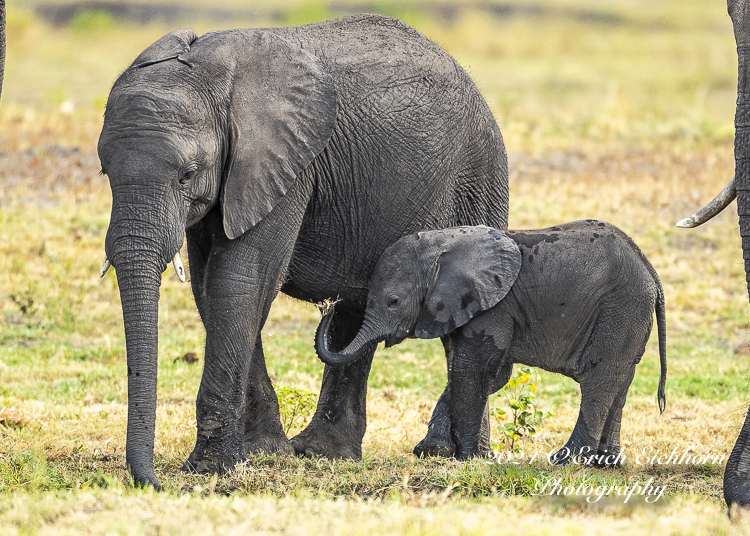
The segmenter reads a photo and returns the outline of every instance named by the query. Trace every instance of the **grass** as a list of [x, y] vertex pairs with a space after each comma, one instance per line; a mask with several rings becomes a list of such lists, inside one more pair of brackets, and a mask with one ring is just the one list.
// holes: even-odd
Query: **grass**
[[[673, 226], [720, 190], [733, 173], [732, 147], [736, 68], [731, 26], [723, 6], [692, 0], [681, 2], [542, 0], [531, 5], [513, 0], [514, 16], [494, 17], [479, 4], [456, 2], [460, 14], [449, 21], [425, 3], [376, 5], [383, 12], [399, 15], [448, 49], [471, 73], [493, 109], [503, 131], [511, 165], [511, 228], [537, 228], [581, 218], [600, 218], [618, 225], [635, 239], [659, 272], [666, 291], [669, 352], [668, 409], [659, 417], [655, 399], [658, 376], [657, 342], [653, 333], [626, 404], [621, 435], [628, 459], [620, 470], [602, 471], [578, 467], [552, 468], [540, 458], [566, 441], [576, 419], [580, 393], [574, 381], [543, 372], [537, 395], [540, 407], [556, 414], [534, 437], [523, 440], [528, 455], [517, 465], [415, 459], [409, 452], [424, 434], [433, 406], [445, 384], [445, 361], [437, 341], [410, 341], [378, 353], [369, 380], [367, 431], [362, 462], [255, 457], [227, 476], [191, 476], [178, 472], [196, 439], [194, 403], [203, 364], [178, 359], [190, 351], [202, 358], [204, 336], [188, 285], [181, 285], [170, 271], [165, 275], [160, 304], [159, 405], [157, 411], [156, 470], [167, 491], [159, 494], [131, 488], [124, 464], [126, 409], [125, 346], [115, 277], [98, 278], [111, 200], [95, 151], [103, 103], [114, 77], [147, 45], [172, 28], [157, 22], [139, 25], [100, 16], [81, 18], [55, 30], [26, 11], [33, 3], [10, 2], [8, 67], [0, 116], [0, 306], [0, 531], [4, 534], [231, 534], [243, 532], [390, 534], [484, 534], [512, 528], [529, 534], [615, 532], [634, 534], [742, 534], [749, 531], [740, 521], [727, 519], [721, 497], [722, 463], [655, 465], [635, 463], [644, 448], [728, 457], [748, 403], [749, 353], [740, 347], [748, 336], [748, 309], [734, 205], [706, 226], [687, 231]], [[262, 332], [270, 374], [276, 386], [318, 393], [322, 372], [311, 343], [319, 315], [314, 306], [279, 297]], [[612, 500], [592, 504], [572, 497], [535, 497], [537, 483], [552, 477], [574, 484], [618, 485], [649, 480], [665, 488], [664, 499], [653, 505]], [[335, 10], [329, 4], [288, 2], [273, 16], [268, 3], [258, 3], [259, 17], [301, 23]], [[190, 20], [198, 33], [235, 23]], [[305, 424], [300, 416], [289, 430], [292, 436]]]

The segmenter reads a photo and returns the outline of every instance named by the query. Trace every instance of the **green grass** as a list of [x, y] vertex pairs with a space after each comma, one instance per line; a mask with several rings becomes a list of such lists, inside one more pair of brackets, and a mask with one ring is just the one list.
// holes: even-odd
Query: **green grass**
[[[447, 504], [463, 518], [476, 508], [489, 508], [487, 500], [500, 501], [515, 513], [539, 508], [563, 522], [579, 514], [605, 524], [626, 515], [643, 527], [655, 510], [683, 520], [671, 506], [676, 500], [703, 501], [687, 503], [690, 510], [708, 508], [721, 520], [721, 465], [643, 467], [631, 462], [615, 471], [551, 467], [544, 463], [496, 466], [477, 461], [465, 464], [449, 460], [415, 460], [409, 451], [424, 434], [431, 410], [445, 383], [445, 363], [438, 341], [409, 341], [378, 353], [369, 381], [368, 429], [362, 463], [267, 457], [252, 458], [245, 467], [220, 478], [180, 474], [179, 469], [192, 448], [195, 436], [194, 403], [202, 366], [175, 360], [187, 352], [202, 354], [203, 333], [189, 290], [168, 269], [162, 286], [156, 467], [169, 499], [155, 498], [130, 488], [124, 465], [126, 398], [125, 352], [116, 282], [112, 273], [100, 281], [98, 271], [109, 208], [107, 188], [92, 161], [87, 168], [90, 184], [76, 187], [74, 179], [61, 179], [56, 187], [47, 183], [47, 171], [31, 165], [23, 187], [12, 188], [0, 212], [0, 296], [0, 503], [17, 505], [0, 514], [0, 523], [12, 528], [82, 526], [74, 517], [90, 500], [103, 501], [119, 512], [140, 501], [153, 506], [167, 500], [208, 501], [206, 515], [220, 516], [212, 493], [249, 505], [267, 495], [322, 506], [341, 497], [370, 504], [367, 515], [382, 516], [410, 505], [402, 523], [404, 532], [426, 510], [437, 512]], [[685, 201], [654, 211], [647, 202], [655, 196], [672, 193], [688, 169], [695, 169], [693, 188], [710, 190], [729, 163], [719, 148], [709, 147], [686, 161], [653, 150], [650, 154], [659, 175], [672, 173], [676, 178], [656, 182], [638, 175], [625, 182], [597, 182], [608, 169], [592, 171], [583, 165], [567, 171], [567, 187], [552, 163], [513, 164], [514, 222], [518, 227], [537, 226], [593, 214], [619, 223], [633, 235], [653, 261], [667, 288], [669, 337], [668, 411], [660, 418], [655, 401], [658, 367], [655, 333], [633, 383], [623, 425], [623, 443], [630, 454], [649, 446], [665, 453], [675, 449], [728, 456], [745, 406], [750, 356], [732, 353], [747, 333], [748, 324], [736, 235], [729, 213], [694, 235], [667, 226], [684, 212]], [[322, 370], [311, 345], [319, 315], [314, 307], [284, 298], [276, 302], [263, 332], [269, 370], [276, 385], [318, 392]], [[670, 506], [657, 510], [623, 506], [612, 500], [604, 510], [563, 498], [530, 498], [540, 481], [559, 476], [577, 485], [591, 478], [608, 485], [652, 478], [665, 487]], [[542, 457], [565, 442], [575, 422], [580, 393], [573, 380], [543, 372], [538, 395], [540, 406], [557, 414], [524, 448]], [[558, 190], [554, 205], [534, 194], [539, 186]], [[21, 124], [18, 136], [35, 140], [35, 124]], [[176, 534], [182, 529], [161, 516], [157, 524]], [[633, 158], [626, 147], [617, 155], [624, 163]], [[617, 196], [629, 197], [630, 209], [624, 211]], [[61, 159], [75, 169], [77, 154]], [[592, 196], [586, 184], [596, 183], [599, 196]], [[531, 503], [506, 502], [512, 497], [526, 497]], [[142, 517], [143, 526], [154, 532], [154, 522]], [[36, 502], [48, 511], [40, 514], [32, 505]], [[28, 518], [16, 517], [18, 511], [28, 511]], [[594, 149], [584, 157], [596, 161]], [[96, 511], [111, 516], [109, 507]]]
[[[110, 194], [95, 154], [102, 108], [112, 81], [143, 48], [171, 29], [160, 23], [137, 25], [95, 12], [81, 13], [65, 27], [52, 28], [31, 15], [36, 2], [10, 2], [8, 67], [0, 116], [0, 230], [0, 531], [4, 534], [231, 534], [243, 532], [382, 534], [483, 534], [509, 530], [533, 534], [601, 532], [688, 534], [744, 534], [747, 528], [726, 518], [721, 497], [722, 464], [641, 466], [631, 458], [620, 470], [553, 468], [544, 462], [494, 465], [481, 461], [417, 460], [409, 452], [422, 437], [447, 375], [439, 341], [410, 341], [377, 353], [368, 384], [368, 426], [362, 462], [255, 457], [230, 474], [218, 477], [183, 474], [178, 470], [195, 444], [195, 398], [201, 376], [204, 335], [189, 288], [167, 270], [161, 290], [156, 470], [167, 491], [159, 494], [132, 488], [124, 464], [126, 405], [125, 345], [115, 276], [97, 277], [110, 210]], [[747, 407], [750, 354], [734, 351], [749, 336], [748, 308], [734, 207], [699, 229], [687, 231], [672, 226], [720, 190], [733, 172], [732, 127], [736, 86], [736, 57], [726, 6], [707, 2], [540, 0], [535, 9], [499, 19], [473, 2], [456, 2], [458, 15], [450, 22], [429, 2], [372, 4], [381, 12], [402, 17], [449, 50], [472, 73], [500, 123], [511, 160], [511, 228], [538, 228], [589, 216], [611, 221], [633, 236], [659, 272], [666, 291], [669, 357], [666, 412], [659, 416], [655, 398], [659, 372], [656, 335], [652, 336], [629, 393], [622, 428], [624, 450], [633, 456], [647, 448], [728, 456]], [[323, 368], [314, 354], [312, 336], [320, 316], [314, 306], [279, 298], [262, 333], [270, 376], [276, 385], [318, 393]], [[574, 426], [581, 392], [574, 381], [543, 371], [537, 394], [540, 408], [556, 412], [535, 437], [522, 440], [526, 452], [544, 455], [563, 444]], [[609, 485], [651, 478], [667, 489], [659, 504], [588, 503], [574, 498], [532, 497], [538, 483], [551, 476], [577, 485], [587, 480]], [[330, 3], [255, 2], [259, 14], [250, 24], [293, 24], [338, 15]], [[197, 19], [184, 22], [198, 31], [247, 25], [247, 21], [215, 22]], [[195, 365], [177, 359], [193, 351], [202, 359]], [[247, 9], [247, 3], [230, 0], [229, 9]], [[293, 436], [305, 423], [299, 417], [289, 433]]]

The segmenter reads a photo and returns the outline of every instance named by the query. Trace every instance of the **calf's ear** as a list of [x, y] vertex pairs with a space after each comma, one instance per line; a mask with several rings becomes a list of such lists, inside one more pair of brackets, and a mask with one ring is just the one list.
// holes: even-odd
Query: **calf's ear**
[[483, 226], [470, 227], [456, 227], [442, 230], [419, 233], [420, 250], [431, 252], [428, 264], [426, 294], [413, 334], [418, 338], [437, 338], [453, 331], [466, 323], [477, 314], [494, 306], [507, 294], [518, 275], [521, 265], [521, 255], [517, 244], [501, 231]]

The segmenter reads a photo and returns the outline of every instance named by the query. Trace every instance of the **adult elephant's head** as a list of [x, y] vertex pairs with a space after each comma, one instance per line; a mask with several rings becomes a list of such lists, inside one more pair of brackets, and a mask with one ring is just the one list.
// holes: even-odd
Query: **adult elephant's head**
[[501, 231], [483, 226], [470, 227], [458, 227], [409, 235], [387, 248], [376, 265], [370, 281], [365, 316], [362, 326], [354, 340], [340, 352], [332, 352], [328, 344], [328, 335], [332, 314], [327, 314], [321, 322], [316, 335], [316, 351], [323, 362], [330, 365], [343, 365], [358, 359], [377, 342], [385, 340], [387, 346], [392, 346], [411, 336], [426, 339], [441, 337], [464, 325], [477, 314], [494, 306], [506, 296], [517, 277], [521, 266], [521, 254], [516, 243]]
[[[728, 9], [733, 25], [738, 57], [738, 90], [735, 123], [736, 132], [734, 144], [735, 164], [735, 176], [719, 196], [703, 209], [689, 218], [677, 223], [683, 227], [693, 227], [706, 221], [718, 213], [736, 197], [737, 203], [747, 284], [750, 292], [750, 0], [728, 0]], [[728, 505], [750, 506], [750, 415], [747, 415], [739, 436], [727, 463], [724, 479], [724, 495]]]
[[186, 227], [195, 224], [217, 205], [222, 212], [224, 233], [232, 240], [262, 220], [283, 197], [293, 180], [326, 147], [336, 120], [336, 88], [319, 59], [288, 41], [266, 31], [235, 31], [210, 33], [200, 38], [191, 30], [179, 30], [163, 37], [144, 51], [114, 84], [108, 100], [98, 150], [103, 172], [109, 177], [113, 199], [111, 219], [106, 238], [104, 272], [111, 262], [117, 272], [124, 318], [129, 379], [127, 461], [137, 484], [159, 485], [153, 470], [153, 455], [156, 394], [158, 297], [162, 273], [181, 247]]

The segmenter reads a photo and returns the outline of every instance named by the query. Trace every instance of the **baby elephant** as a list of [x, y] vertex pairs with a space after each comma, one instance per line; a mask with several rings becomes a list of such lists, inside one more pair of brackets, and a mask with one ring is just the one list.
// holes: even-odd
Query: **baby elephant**
[[666, 356], [664, 294], [658, 275], [644, 255], [629, 237], [611, 224], [587, 219], [537, 231], [501, 231], [482, 226], [452, 228], [407, 235], [388, 248], [380, 258], [371, 277], [365, 319], [354, 341], [337, 353], [328, 347], [331, 314], [324, 315], [316, 335], [316, 349], [321, 360], [330, 365], [350, 363], [367, 353], [363, 351], [384, 340], [389, 348], [408, 337], [441, 338], [448, 357], [450, 436], [458, 459], [487, 454], [488, 444], [481, 431], [489, 395], [506, 385], [515, 362], [568, 376], [580, 384], [582, 400], [577, 422], [569, 440], [553, 459], [560, 464], [581, 453], [611, 463], [619, 452], [621, 416], [628, 390], [650, 335], [654, 310], [657, 318], [661, 370], [657, 401], [662, 412], [665, 406]]

